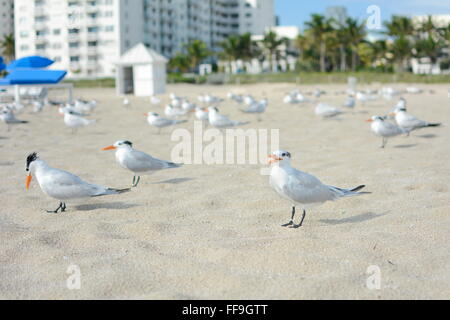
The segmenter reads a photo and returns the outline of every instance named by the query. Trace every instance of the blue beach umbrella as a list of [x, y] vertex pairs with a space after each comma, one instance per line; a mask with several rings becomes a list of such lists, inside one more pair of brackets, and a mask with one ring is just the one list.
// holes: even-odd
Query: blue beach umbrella
[[54, 61], [44, 57], [38, 56], [29, 56], [14, 61], [9, 64], [7, 68], [8, 70], [12, 69], [29, 68], [45, 68], [53, 64], [55, 62]]
[[0, 57], [0, 71], [2, 71], [6, 69], [6, 64], [5, 66], [4, 61], [2, 57]]

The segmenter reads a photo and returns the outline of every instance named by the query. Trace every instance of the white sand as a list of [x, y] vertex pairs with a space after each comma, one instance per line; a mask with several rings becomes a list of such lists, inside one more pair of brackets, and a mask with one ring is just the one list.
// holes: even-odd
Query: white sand
[[[112, 89], [76, 90], [77, 97], [100, 99], [100, 107], [93, 115], [99, 123], [72, 136], [54, 109], [34, 116], [28, 109], [19, 117], [32, 122], [8, 132], [0, 122], [0, 299], [86, 299], [91, 298], [186, 299], [337, 299], [450, 298], [450, 160], [450, 100], [447, 96], [448, 85], [417, 86], [435, 90], [435, 94], [407, 95], [410, 112], [429, 121], [441, 121], [445, 126], [414, 132], [410, 138], [399, 137], [389, 142], [385, 151], [379, 148], [381, 141], [373, 135], [364, 120], [375, 114], [386, 114], [395, 102], [378, 101], [359, 108], [356, 114], [347, 113], [338, 120], [319, 120], [313, 113], [314, 106], [292, 106], [282, 104], [282, 97], [295, 86], [287, 84], [261, 84], [236, 88], [180, 85], [170, 87], [169, 91], [194, 99], [201, 92], [213, 92], [223, 97], [228, 91], [249, 92], [261, 99], [264, 92], [270, 99], [269, 109], [259, 124], [253, 116], [241, 114], [233, 103], [224, 103], [220, 110], [234, 119], [253, 121], [246, 128], [281, 128], [281, 147], [292, 152], [294, 166], [314, 174], [327, 184], [350, 188], [364, 183], [372, 195], [328, 203], [309, 212], [303, 228], [297, 230], [280, 228], [290, 217], [290, 203], [278, 197], [268, 186], [268, 177], [260, 175], [260, 166], [189, 165], [179, 169], [143, 177], [140, 187], [122, 196], [97, 199], [92, 203], [76, 207], [70, 205], [67, 213], [56, 215], [43, 212], [57, 207], [58, 202], [45, 196], [35, 180], [30, 191], [25, 191], [25, 160], [28, 153], [37, 151], [50, 165], [70, 171], [89, 181], [113, 187], [128, 187], [133, 177], [116, 164], [113, 153], [101, 152], [101, 148], [123, 138], [134, 142], [136, 148], [168, 160], [174, 143], [170, 141], [170, 129], [159, 136], [147, 124], [142, 112], [163, 110], [151, 106], [148, 99], [131, 98], [132, 108], [126, 111]], [[67, 290], [67, 268], [73, 264], [79, 266], [82, 274], [81, 290]], [[372, 265], [380, 266], [381, 274], [381, 290], [369, 290], [366, 286], [367, 268]], [[346, 97], [329, 94], [321, 100], [342, 106]], [[322, 86], [326, 91], [343, 90], [345, 86]], [[192, 121], [179, 127], [192, 130]], [[301, 88], [310, 91], [314, 86]]]

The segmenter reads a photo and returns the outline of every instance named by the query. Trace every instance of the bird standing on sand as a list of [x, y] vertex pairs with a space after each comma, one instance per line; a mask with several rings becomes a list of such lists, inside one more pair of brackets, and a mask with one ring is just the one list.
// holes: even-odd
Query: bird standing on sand
[[[291, 154], [286, 151], [277, 151], [269, 156], [269, 162], [272, 166], [270, 178], [270, 186], [281, 196], [293, 202], [292, 216], [289, 223], [282, 225], [284, 227], [298, 228], [302, 226], [308, 209], [321, 205], [326, 202], [337, 200], [341, 198], [357, 196], [368, 193], [357, 192], [366, 187], [362, 185], [351, 190], [325, 185], [318, 179], [314, 176], [296, 169], [291, 166]], [[301, 205], [303, 212], [302, 218], [298, 226], [294, 222], [297, 204]]]
[[55, 210], [47, 212], [52, 213], [65, 212], [67, 207], [65, 202], [76, 200], [80, 200], [110, 195], [115, 195], [130, 191], [130, 189], [116, 189], [108, 188], [98, 185], [88, 183], [76, 176], [68, 172], [50, 167], [46, 162], [40, 159], [36, 153], [32, 153], [27, 157], [26, 164], [26, 170], [28, 173], [26, 180], [26, 189], [29, 190], [33, 174], [36, 178], [42, 191], [49, 196], [60, 201], [60, 206]]
[[345, 108], [349, 108], [351, 109], [355, 108], [356, 105], [356, 101], [354, 97], [353, 96], [349, 96], [346, 101], [344, 105]]
[[141, 175], [149, 175], [161, 170], [177, 168], [181, 167], [181, 165], [155, 158], [143, 152], [134, 149], [133, 144], [129, 141], [117, 141], [115, 144], [102, 149], [103, 151], [116, 150], [115, 157], [120, 166], [134, 173], [132, 187], [137, 187], [140, 181]]
[[195, 112], [196, 119], [203, 122], [205, 125], [206, 127], [209, 123], [209, 113], [208, 109], [200, 108], [201, 107], [196, 107]]
[[442, 124], [438, 123], [430, 123], [419, 119], [412, 115], [408, 113], [406, 107], [397, 107], [389, 116], [395, 116], [395, 118], [397, 125], [407, 132], [409, 137], [410, 132], [416, 130], [429, 127], [438, 127]]
[[152, 126], [158, 128], [158, 134], [160, 134], [162, 128], [163, 128], [183, 123], [188, 122], [185, 120], [173, 120], [164, 118], [159, 116], [159, 114], [152, 112], [143, 114], [147, 117], [147, 119], [148, 123]]
[[181, 104], [180, 107], [176, 107], [170, 104], [166, 106], [164, 112], [166, 117], [167, 116], [169, 118], [176, 118], [184, 116], [187, 113], [182, 109], [181, 108]]
[[242, 104], [244, 100], [242, 95], [238, 95], [230, 92], [230, 93], [227, 94], [228, 99], [233, 100], [235, 102], [239, 104]]
[[160, 105], [161, 103], [161, 99], [159, 99], [159, 98], [155, 96], [151, 96], [150, 98], [150, 102], [154, 105]]
[[325, 103], [321, 103], [319, 104], [318, 104], [315, 110], [315, 114], [320, 117], [325, 118], [330, 118], [335, 117], [343, 113], [341, 110], [335, 107], [329, 105]]
[[16, 118], [13, 111], [12, 110], [7, 108], [2, 108], [4, 109], [0, 109], [0, 118], [7, 126], [7, 131], [9, 132], [11, 129], [11, 125], [21, 124], [25, 124], [29, 122], [27, 121], [23, 121]]
[[69, 109], [61, 109], [64, 113], [64, 121], [65, 125], [72, 129], [72, 133], [76, 132], [78, 128], [85, 127], [93, 124], [96, 123], [96, 120], [91, 120], [83, 118], [82, 116], [75, 112]]
[[219, 110], [215, 107], [210, 107], [208, 108], [209, 114], [209, 121], [210, 125], [216, 128], [222, 129], [234, 127], [243, 125], [248, 124], [248, 122], [244, 122], [234, 121], [230, 119], [226, 116], [219, 113]]
[[261, 121], [261, 119], [260, 115], [266, 111], [268, 105], [268, 101], [267, 99], [263, 99], [262, 101], [256, 102], [248, 107], [248, 108], [241, 110], [242, 112], [246, 113], [257, 114], [258, 116], [258, 121]]
[[383, 117], [379, 116], [374, 116], [370, 119], [365, 121], [371, 123], [371, 130], [378, 136], [382, 137], [382, 144], [381, 148], [385, 148], [389, 138], [408, 133], [404, 129], [390, 122], [386, 121]]

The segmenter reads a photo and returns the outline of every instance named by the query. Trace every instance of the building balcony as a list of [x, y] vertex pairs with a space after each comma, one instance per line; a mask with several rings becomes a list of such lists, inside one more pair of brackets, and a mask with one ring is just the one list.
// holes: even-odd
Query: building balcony
[[40, 7], [35, 7], [34, 10], [34, 15], [37, 16], [44, 16], [48, 13], [48, 9], [47, 11], [44, 6], [38, 6]]
[[92, 47], [87, 47], [87, 54], [90, 55], [96, 55], [98, 52], [98, 47], [96, 46], [90, 46]]
[[98, 22], [99, 23], [97, 18], [86, 18], [86, 24], [87, 26], [91, 26], [93, 27], [98, 26]]
[[46, 36], [36, 36], [35, 41], [36, 44], [47, 44], [48, 41], [47, 40]]
[[97, 41], [99, 40], [99, 36], [98, 33], [88, 33], [86, 37], [87, 41]]
[[97, 61], [88, 61], [86, 64], [87, 67], [92, 70], [96, 70], [98, 68], [99, 64], [99, 62]]
[[80, 39], [80, 34], [78, 33], [69, 33], [67, 38], [69, 42], [70, 41], [79, 41]]
[[47, 28], [47, 23], [45, 22], [35, 22], [34, 25], [34, 30], [38, 31], [42, 30], [46, 30], [48, 27]]
[[46, 50], [44, 49], [36, 49], [35, 52], [36, 55], [42, 56], [46, 56], [47, 54]]
[[86, 8], [86, 12], [89, 13], [98, 13], [99, 11], [99, 10], [98, 6], [92, 5], [87, 5]]

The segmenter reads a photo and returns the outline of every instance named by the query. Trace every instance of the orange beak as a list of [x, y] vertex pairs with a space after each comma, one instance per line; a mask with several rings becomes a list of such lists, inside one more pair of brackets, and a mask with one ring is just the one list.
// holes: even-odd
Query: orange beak
[[396, 113], [394, 112], [387, 114], [392, 117], [395, 117], [396, 115]]
[[26, 178], [26, 184], [25, 182], [26, 190], [29, 190], [32, 179], [32, 175], [30, 173]]
[[147, 113], [142, 114], [147, 117], [148, 117], [149, 114]]
[[369, 120], [365, 120], [365, 122], [372, 123], [373, 121], [373, 119], [367, 119]]
[[268, 164], [270, 164], [270, 165], [282, 160], [281, 158], [277, 157], [274, 155], [269, 155], [268, 158]]
[[111, 145], [111, 146], [106, 147], [102, 149], [102, 151], [106, 151], [118, 149], [116, 147]]

